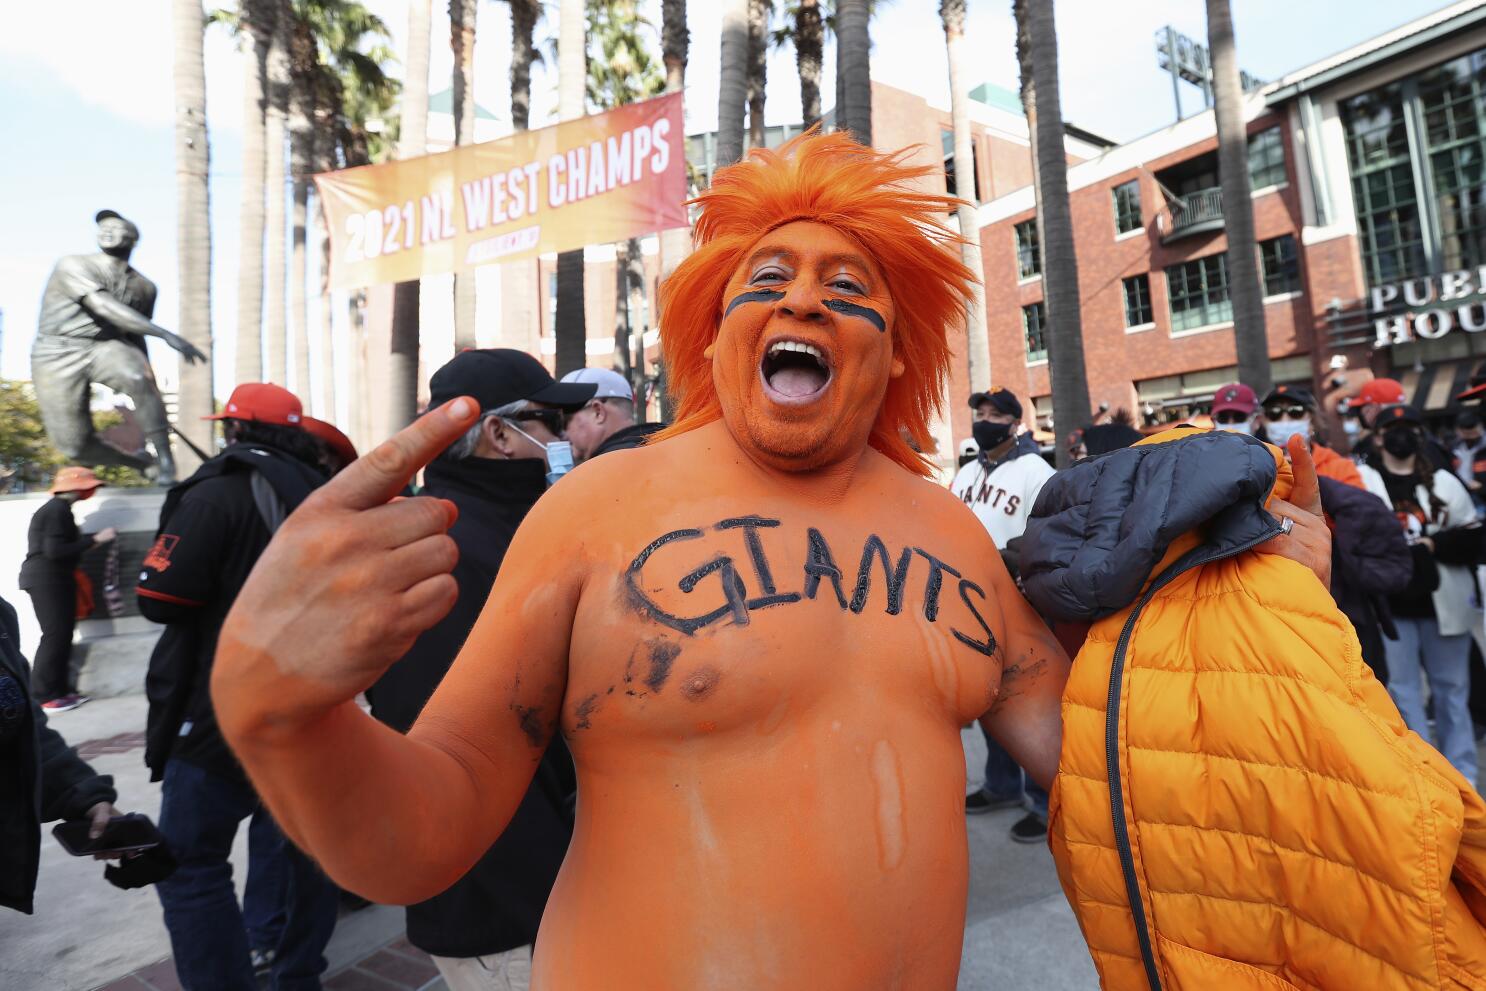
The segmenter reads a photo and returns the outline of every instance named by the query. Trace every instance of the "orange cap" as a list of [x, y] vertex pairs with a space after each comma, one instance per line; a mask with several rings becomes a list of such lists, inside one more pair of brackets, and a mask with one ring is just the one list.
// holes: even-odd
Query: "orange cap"
[[305, 415], [301, 421], [302, 428], [308, 433], [325, 443], [329, 448], [345, 465], [357, 459], [358, 453], [352, 441], [336, 427], [327, 421]]
[[237, 419], [286, 426], [298, 427], [303, 424], [302, 403], [294, 394], [279, 386], [269, 383], [244, 383], [235, 387], [221, 413], [203, 418], [210, 420]]
[[1364, 384], [1348, 404], [1352, 406], [1379, 405], [1394, 405], [1406, 402], [1406, 395], [1400, 382], [1390, 378], [1375, 378]]
[[49, 491], [53, 493], [93, 490], [104, 485], [90, 468], [79, 466], [68, 466], [60, 469], [55, 476], [51, 487]]

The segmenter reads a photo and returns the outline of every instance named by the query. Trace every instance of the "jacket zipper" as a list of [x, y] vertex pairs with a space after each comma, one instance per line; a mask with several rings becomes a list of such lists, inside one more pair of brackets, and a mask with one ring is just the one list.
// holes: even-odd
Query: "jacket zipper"
[[1120, 700], [1125, 657], [1135, 624], [1144, 608], [1158, 592], [1177, 577], [1194, 568], [1243, 553], [1281, 533], [1281, 527], [1277, 524], [1262, 535], [1225, 552], [1195, 558], [1185, 564], [1175, 563], [1152, 582], [1123, 625], [1112, 661], [1106, 711], [1105, 740], [1107, 777], [1115, 842], [1150, 991], [1163, 991], [1141, 893], [1140, 882], [1135, 870], [1124, 810], [1124, 800], [1118, 754]]

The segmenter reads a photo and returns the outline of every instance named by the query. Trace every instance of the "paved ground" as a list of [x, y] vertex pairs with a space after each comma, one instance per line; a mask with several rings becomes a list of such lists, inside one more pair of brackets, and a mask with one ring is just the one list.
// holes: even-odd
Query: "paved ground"
[[[175, 991], [168, 941], [153, 890], [120, 891], [102, 880], [103, 864], [66, 855], [47, 832], [43, 842], [36, 915], [28, 917], [6, 911], [0, 918], [0, 987], [10, 991], [89, 991], [107, 986], [110, 991]], [[960, 990], [971, 991], [1036, 986], [1039, 991], [1091, 991], [1098, 987], [1089, 957], [1061, 893], [1046, 846], [1013, 844], [1006, 833], [1020, 813], [1006, 810], [968, 820], [972, 873]], [[443, 990], [427, 959], [401, 941], [401, 910], [374, 906], [343, 917], [328, 952], [331, 965], [327, 991]], [[115, 775], [122, 809], [158, 812], [159, 785], [149, 783], [142, 762], [143, 697], [103, 699], [57, 717], [54, 724], [103, 773]], [[964, 735], [972, 782], [978, 778], [984, 750], [978, 733]], [[235, 864], [245, 864], [245, 829], [234, 853]]]

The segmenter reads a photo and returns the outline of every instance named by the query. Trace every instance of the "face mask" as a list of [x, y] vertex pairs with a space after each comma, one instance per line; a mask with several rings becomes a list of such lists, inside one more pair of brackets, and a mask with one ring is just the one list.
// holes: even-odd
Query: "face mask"
[[977, 445], [982, 452], [992, 450], [1010, 438], [1013, 425], [1009, 423], [995, 423], [983, 420], [972, 423], [972, 433]]
[[1219, 430], [1252, 435], [1254, 431], [1253, 420], [1245, 420], [1237, 423], [1218, 423], [1216, 425]]
[[1394, 429], [1384, 434], [1383, 441], [1383, 446], [1386, 452], [1395, 457], [1402, 459], [1410, 457], [1418, 452], [1420, 444], [1420, 439], [1417, 433], [1410, 429]]
[[1342, 425], [1344, 433], [1349, 437], [1356, 437], [1361, 431], [1361, 423], [1356, 419], [1351, 417], [1343, 418]]
[[549, 487], [574, 467], [571, 443], [566, 441], [555, 441], [545, 444], [537, 440], [523, 430], [512, 421], [506, 420], [506, 425], [539, 447], [543, 449], [548, 469], [546, 480]]
[[1291, 437], [1299, 436], [1308, 441], [1310, 436], [1310, 422], [1306, 420], [1279, 420], [1266, 423], [1265, 430], [1271, 443], [1282, 448], [1286, 447]]

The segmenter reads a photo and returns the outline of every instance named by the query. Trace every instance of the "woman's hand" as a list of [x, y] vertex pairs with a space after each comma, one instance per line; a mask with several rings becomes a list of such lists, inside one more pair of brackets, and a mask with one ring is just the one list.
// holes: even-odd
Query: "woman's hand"
[[1331, 532], [1325, 521], [1321, 503], [1319, 485], [1313, 461], [1305, 440], [1297, 435], [1290, 439], [1286, 452], [1292, 465], [1294, 481], [1289, 500], [1273, 497], [1266, 508], [1281, 519], [1289, 518], [1293, 525], [1290, 530], [1258, 546], [1258, 552], [1276, 554], [1296, 561], [1314, 572], [1326, 588], [1330, 588], [1332, 556], [1331, 551]]

